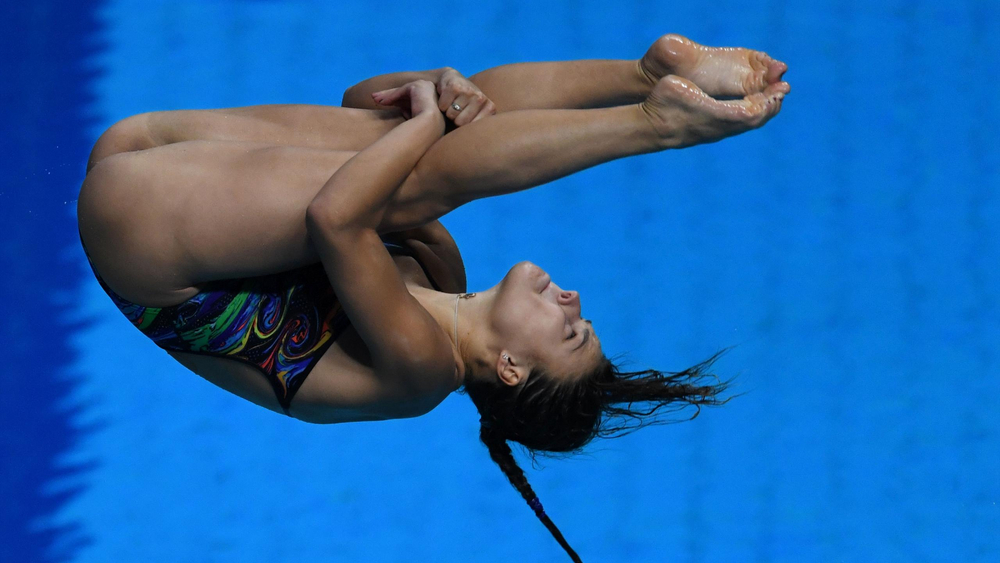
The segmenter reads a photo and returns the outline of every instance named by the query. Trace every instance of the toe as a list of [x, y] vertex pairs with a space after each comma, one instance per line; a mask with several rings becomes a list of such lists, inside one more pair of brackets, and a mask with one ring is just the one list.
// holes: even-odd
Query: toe
[[767, 102], [766, 116], [765, 121], [776, 115], [780, 111], [783, 100], [786, 94], [790, 91], [790, 85], [786, 82], [781, 82], [770, 85], [764, 92]]
[[746, 74], [743, 80], [743, 90], [742, 94], [744, 96], [762, 92], [772, 81], [772, 69], [776, 62], [764, 52], [756, 51], [751, 51], [749, 59], [750, 64], [749, 66], [750, 72]]
[[780, 110], [783, 99], [788, 90], [787, 83], [783, 82], [769, 85], [763, 92], [753, 94], [739, 101], [744, 110], [743, 116], [748, 124], [754, 127], [760, 127], [777, 114]]
[[763, 94], [767, 96], [776, 96], [780, 95], [782, 97], [790, 92], [790, 83], [782, 81], [770, 84], [765, 88]]
[[779, 81], [787, 70], [787, 64], [783, 63], [783, 62], [771, 60], [766, 73], [766, 82], [769, 84]]

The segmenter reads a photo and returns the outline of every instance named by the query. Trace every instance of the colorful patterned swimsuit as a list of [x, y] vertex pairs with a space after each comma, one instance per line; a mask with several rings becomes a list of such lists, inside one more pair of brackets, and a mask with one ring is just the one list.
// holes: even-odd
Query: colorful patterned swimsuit
[[[204, 284], [201, 292], [182, 303], [164, 308], [146, 307], [129, 302], [108, 287], [90, 262], [91, 267], [102, 288], [131, 323], [163, 350], [227, 358], [240, 361], [259, 369], [270, 383], [286, 415], [293, 396], [322, 355], [350, 324], [337, 298], [321, 263], [267, 276], [215, 281]], [[413, 256], [437, 291], [439, 286], [413, 251], [401, 245], [382, 241], [391, 254]]]

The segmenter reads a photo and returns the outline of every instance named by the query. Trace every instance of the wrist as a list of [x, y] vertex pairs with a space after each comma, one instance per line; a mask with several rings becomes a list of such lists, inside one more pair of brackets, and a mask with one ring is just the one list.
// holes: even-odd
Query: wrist
[[436, 126], [440, 126], [442, 136], [446, 120], [443, 113], [436, 108], [428, 109], [414, 116], [413, 119], [420, 119]]

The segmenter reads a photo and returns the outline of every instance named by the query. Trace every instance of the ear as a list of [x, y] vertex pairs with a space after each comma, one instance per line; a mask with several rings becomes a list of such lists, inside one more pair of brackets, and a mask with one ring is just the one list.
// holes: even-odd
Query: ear
[[528, 373], [528, 371], [525, 367], [518, 365], [517, 360], [506, 350], [502, 350], [498, 355], [496, 366], [498, 378], [505, 384], [511, 386], [517, 386]]

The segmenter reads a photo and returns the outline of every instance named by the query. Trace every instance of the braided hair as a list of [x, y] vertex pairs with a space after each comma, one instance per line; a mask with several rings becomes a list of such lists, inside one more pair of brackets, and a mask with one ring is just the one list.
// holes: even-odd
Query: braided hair
[[[467, 393], [481, 415], [480, 439], [487, 448], [492, 459], [575, 563], [582, 561], [543, 509], [540, 501], [514, 457], [507, 440], [516, 441], [526, 448], [533, 460], [538, 455], [579, 453], [593, 438], [622, 436], [645, 426], [675, 421], [652, 418], [655, 414], [679, 410], [694, 405], [698, 410], [688, 420], [698, 417], [702, 405], [718, 406], [731, 399], [720, 400], [719, 396], [729, 387], [731, 380], [723, 382], [706, 370], [729, 349], [723, 349], [708, 359], [684, 371], [665, 373], [653, 370], [625, 372], [605, 356], [593, 371], [578, 378], [553, 378], [536, 367], [521, 385], [513, 387], [474, 377], [468, 378], [461, 392]], [[705, 384], [705, 378], [714, 378], [715, 384]], [[634, 404], [645, 404], [647, 408], [635, 408]]]
[[487, 423], [480, 426], [480, 440], [487, 445], [491, 458], [502, 470], [510, 482], [534, 511], [536, 515], [570, 556], [575, 563], [583, 563], [579, 557], [565, 539], [560, 531], [545, 512], [537, 495], [531, 487], [523, 471], [517, 463], [505, 438]]

